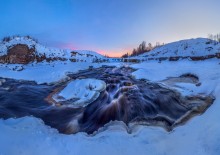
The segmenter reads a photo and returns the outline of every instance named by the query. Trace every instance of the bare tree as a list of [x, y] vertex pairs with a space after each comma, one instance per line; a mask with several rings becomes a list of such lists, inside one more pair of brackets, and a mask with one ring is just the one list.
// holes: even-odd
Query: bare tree
[[210, 40], [214, 40], [215, 41], [220, 42], [220, 34], [212, 35], [214, 34], [209, 34], [208, 37]]

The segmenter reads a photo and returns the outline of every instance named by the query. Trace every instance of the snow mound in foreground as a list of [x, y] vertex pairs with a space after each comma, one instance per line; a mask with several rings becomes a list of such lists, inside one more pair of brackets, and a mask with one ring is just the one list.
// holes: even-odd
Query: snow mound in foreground
[[95, 79], [76, 79], [68, 84], [63, 90], [53, 96], [53, 99], [58, 102], [62, 101], [73, 100], [72, 103], [73, 105], [80, 106], [85, 106], [94, 101], [99, 97], [101, 91], [102, 92], [106, 87], [106, 83], [103, 81]]

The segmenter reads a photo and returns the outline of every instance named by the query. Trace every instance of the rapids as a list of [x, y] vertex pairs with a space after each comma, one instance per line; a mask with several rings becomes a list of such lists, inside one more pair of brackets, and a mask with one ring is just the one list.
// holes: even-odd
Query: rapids
[[[112, 121], [123, 121], [128, 127], [132, 125], [139, 125], [160, 126], [170, 131], [178, 125], [186, 123], [190, 118], [196, 115], [201, 114], [212, 104], [214, 100], [213, 96], [199, 94], [195, 96], [183, 96], [178, 92], [168, 87], [165, 87], [159, 83], [155, 83], [145, 80], [136, 80], [131, 74], [134, 70], [128, 67], [122, 67], [120, 68], [104, 66], [96, 69], [91, 68], [87, 70], [80, 71], [76, 74], [69, 74], [69, 80], [62, 82], [48, 85], [44, 84], [39, 85], [34, 82], [28, 81], [19, 81], [11, 79], [6, 79], [0, 86], [0, 118], [6, 119], [12, 117], [14, 118], [26, 116], [33, 116], [42, 119], [45, 123], [45, 124], [57, 129], [60, 133], [70, 134], [80, 132], [85, 132], [89, 134], [94, 133], [107, 124]], [[57, 102], [52, 99], [52, 96], [66, 86], [68, 82], [77, 79], [84, 79], [86, 78], [93, 78], [102, 80], [107, 84], [106, 89], [102, 91], [97, 99], [85, 107], [77, 107], [71, 106], [71, 101]], [[198, 81], [194, 76], [192, 80], [185, 80], [191, 82]], [[175, 81], [181, 80], [182, 77], [176, 77]]]

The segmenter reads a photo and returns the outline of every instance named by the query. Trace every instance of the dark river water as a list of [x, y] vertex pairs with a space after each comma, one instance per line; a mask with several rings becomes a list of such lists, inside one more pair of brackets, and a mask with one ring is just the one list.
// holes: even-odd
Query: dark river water
[[[168, 132], [178, 125], [186, 123], [191, 117], [202, 113], [213, 103], [214, 99], [212, 96], [197, 95], [195, 96], [181, 96], [181, 94], [171, 89], [166, 88], [157, 83], [153, 83], [145, 80], [137, 80], [130, 75], [134, 70], [128, 67], [123, 67], [119, 68], [113, 67], [102, 67], [97, 69], [92, 69], [81, 71], [76, 74], [69, 74], [70, 80], [60, 83], [48, 85], [45, 84], [39, 85], [34, 82], [13, 80], [11, 79], [4, 79], [5, 81], [0, 87], [0, 118], [6, 119], [9, 118], [16, 118], [26, 116], [33, 116], [41, 119], [48, 125], [59, 130], [60, 133], [70, 134], [80, 132], [85, 132], [91, 134], [111, 121], [122, 121], [127, 125], [132, 124], [136, 124], [158, 126], [164, 127]], [[71, 101], [51, 104], [51, 94], [55, 93], [57, 89], [64, 87], [69, 81], [81, 78], [94, 78], [102, 80], [107, 84], [106, 90], [104, 90], [96, 100], [85, 107], [76, 107], [71, 106]]]

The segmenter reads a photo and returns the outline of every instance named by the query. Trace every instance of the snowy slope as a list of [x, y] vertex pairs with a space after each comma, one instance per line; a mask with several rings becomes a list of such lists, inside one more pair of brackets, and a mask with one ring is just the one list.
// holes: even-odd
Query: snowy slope
[[212, 55], [218, 53], [220, 53], [220, 43], [209, 39], [203, 38], [196, 38], [198, 39], [193, 39], [183, 40], [167, 44], [163, 46], [156, 48], [149, 52], [136, 57], [136, 58], [143, 57], [151, 58], [168, 57], [176, 57], [181, 56], [179, 57], [196, 56], [203, 56]]
[[101, 59], [105, 57], [93, 51], [81, 50], [74, 50], [74, 52], [78, 52], [74, 55], [72, 55], [73, 50], [68, 49], [64, 49], [50, 48], [44, 46], [40, 44], [33, 39], [29, 37], [13, 37], [8, 41], [4, 41], [0, 43], [0, 56], [5, 55], [7, 55], [7, 52], [8, 48], [15, 46], [13, 45], [21, 44], [25, 44], [30, 48], [35, 48], [36, 52], [36, 55], [44, 55], [44, 53], [47, 58], [56, 58], [56, 57], [69, 59], [72, 58], [82, 60], [91, 61], [95, 59]]

